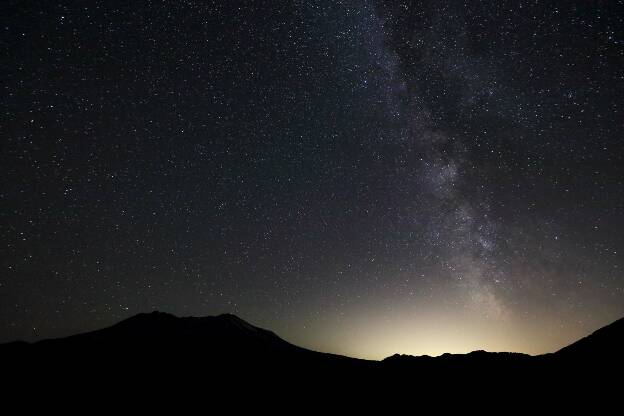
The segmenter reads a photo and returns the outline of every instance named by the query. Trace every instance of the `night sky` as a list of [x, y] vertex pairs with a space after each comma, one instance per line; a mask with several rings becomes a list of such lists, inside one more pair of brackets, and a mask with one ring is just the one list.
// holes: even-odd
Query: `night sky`
[[0, 342], [63, 336], [107, 326], [137, 313], [155, 310], [198, 316], [230, 312], [303, 347], [376, 360], [395, 353], [434, 355], [480, 349], [541, 353], [553, 351], [624, 315], [624, 2], [620, 1], [172, 1], [8, 1], [1, 5], [0, 198]]

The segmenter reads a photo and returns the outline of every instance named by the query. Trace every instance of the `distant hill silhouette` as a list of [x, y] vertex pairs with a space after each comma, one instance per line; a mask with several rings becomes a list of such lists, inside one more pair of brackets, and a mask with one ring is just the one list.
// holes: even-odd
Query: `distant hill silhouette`
[[288, 343], [272, 332], [252, 325], [232, 314], [203, 317], [177, 317], [167, 313], [154, 312], [139, 314], [106, 328], [63, 338], [44, 340], [32, 343], [20, 341], [0, 345], [0, 357], [5, 358], [3, 364], [14, 366], [19, 363], [31, 367], [44, 368], [62, 366], [63, 371], [68, 369], [91, 372], [119, 370], [131, 367], [151, 372], [156, 362], [158, 368], [166, 372], [183, 372], [185, 368], [200, 369], [214, 374], [227, 375], [232, 372], [253, 372], [290, 373], [296, 369], [315, 372], [339, 369], [354, 372], [371, 367], [375, 362], [308, 350]]
[[554, 353], [537, 356], [515, 353], [494, 353], [475, 351], [468, 354], [445, 354], [439, 357], [394, 355], [381, 361], [364, 360], [313, 351], [290, 344], [272, 332], [252, 325], [234, 315], [227, 314], [211, 317], [176, 317], [168, 313], [154, 312], [135, 316], [103, 329], [58, 339], [50, 339], [32, 343], [18, 341], [0, 345], [0, 362], [5, 373], [17, 379], [23, 377], [30, 379], [34, 375], [55, 380], [115, 380], [129, 378], [141, 383], [158, 381], [164, 383], [179, 380], [200, 379], [202, 384], [216, 383], [222, 387], [231, 383], [249, 388], [266, 388], [275, 384], [295, 386], [313, 382], [332, 389], [399, 386], [411, 389], [430, 389], [487, 386], [499, 388], [512, 385], [528, 386], [536, 392], [578, 379], [581, 373], [589, 379], [599, 380], [603, 372], [619, 373], [623, 369], [624, 335], [624, 319], [619, 320]]
[[599, 329], [586, 337], [557, 351], [555, 355], [562, 357], [588, 360], [586, 359], [609, 360], [621, 359], [624, 352], [624, 317], [604, 327]]

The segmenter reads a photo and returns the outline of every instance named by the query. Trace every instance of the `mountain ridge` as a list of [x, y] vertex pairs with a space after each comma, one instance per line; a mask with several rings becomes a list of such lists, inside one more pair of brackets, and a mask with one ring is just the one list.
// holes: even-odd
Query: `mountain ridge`
[[[32, 342], [17, 340], [0, 344], [0, 349], [8, 347], [15, 348], [29, 346], [41, 346], [61, 342], [70, 342], [83, 339], [93, 342], [103, 342], [109, 337], [128, 337], [127, 340], [142, 341], [152, 340], [164, 336], [178, 336], [196, 338], [203, 338], [207, 335], [214, 336], [217, 329], [221, 335], [237, 338], [248, 336], [277, 348], [285, 348], [358, 360], [362, 359], [311, 350], [290, 343], [284, 340], [272, 331], [253, 325], [232, 313], [224, 313], [213, 316], [180, 316], [160, 311], [139, 313], [107, 327], [63, 337], [40, 340]], [[492, 352], [477, 350], [462, 354], [454, 354], [446, 353], [436, 357], [426, 355], [396, 354], [383, 358], [378, 362], [388, 362], [412, 359], [426, 360], [447, 359], [458, 357], [496, 356], [501, 357], [533, 357], [566, 356], [573, 354], [585, 354], [593, 352], [598, 347], [589, 344], [600, 344], [601, 354], [621, 351], [624, 347], [624, 317], [600, 328], [588, 335], [552, 353], [536, 355], [514, 352]]]
[[366, 401], [380, 394], [390, 398], [400, 394], [407, 398], [418, 392], [427, 398], [448, 397], [449, 391], [466, 395], [488, 391], [501, 393], [505, 398], [521, 391], [541, 397], [555, 390], [568, 392], [578, 388], [607, 390], [624, 367], [621, 353], [603, 353], [602, 345], [611, 342], [615, 345], [609, 351], [621, 350], [622, 325], [607, 326], [608, 330], [593, 332], [601, 337], [595, 348], [592, 335], [582, 339], [583, 351], [558, 352], [535, 356], [518, 353], [475, 351], [465, 354], [446, 354], [437, 357], [394, 354], [379, 361], [354, 358], [306, 349], [287, 342], [272, 332], [255, 326], [232, 314], [202, 317], [179, 317], [161, 311], [136, 315], [105, 328], [72, 336], [27, 343], [22, 341], [0, 344], [0, 360], [4, 380], [10, 380], [15, 387], [37, 384], [39, 390], [58, 389], [64, 392], [69, 388], [83, 390], [96, 386], [104, 392], [112, 385], [121, 385], [129, 391], [175, 393], [185, 397], [190, 390], [200, 397], [209, 389], [211, 397], [235, 395], [237, 401], [244, 400], [245, 394], [258, 395], [260, 391], [264, 397], [287, 397], [286, 392], [310, 399], [316, 391], [334, 397], [342, 397], [347, 392]]

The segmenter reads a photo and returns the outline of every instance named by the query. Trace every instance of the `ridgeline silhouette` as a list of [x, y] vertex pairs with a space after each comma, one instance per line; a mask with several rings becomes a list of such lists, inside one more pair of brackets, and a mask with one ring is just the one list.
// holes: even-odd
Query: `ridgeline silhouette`
[[516, 384], [530, 379], [532, 388], [545, 387], [550, 384], [559, 385], [582, 376], [584, 380], [603, 379], [605, 374], [621, 374], [624, 349], [624, 318], [619, 320], [556, 352], [537, 356], [515, 353], [495, 353], [476, 351], [466, 354], [445, 354], [440, 357], [395, 355], [380, 361], [366, 360], [313, 351], [288, 343], [272, 332], [252, 325], [234, 315], [227, 314], [211, 317], [176, 317], [168, 313], [153, 312], [135, 316], [103, 329], [58, 339], [49, 339], [31, 343], [19, 341], [0, 345], [0, 356], [5, 374], [50, 376], [80, 380], [106, 380], [130, 376], [142, 382], [155, 379], [169, 380], [198, 377], [207, 383], [242, 382], [265, 387], [274, 383], [289, 384], [322, 380], [325, 386], [345, 386], [397, 384], [431, 388], [437, 386], [484, 386]]

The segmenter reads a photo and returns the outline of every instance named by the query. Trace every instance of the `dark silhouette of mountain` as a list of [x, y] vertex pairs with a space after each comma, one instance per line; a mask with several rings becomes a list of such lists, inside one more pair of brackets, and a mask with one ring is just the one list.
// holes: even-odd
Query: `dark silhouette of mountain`
[[427, 391], [462, 386], [466, 388], [527, 388], [536, 393], [580, 379], [602, 380], [602, 372], [620, 373], [623, 368], [624, 318], [554, 353], [537, 356], [515, 353], [495, 353], [476, 351], [466, 354], [447, 354], [437, 357], [400, 355], [396, 354], [381, 361], [364, 360], [313, 351], [288, 343], [272, 332], [252, 325], [234, 315], [227, 314], [211, 317], [176, 317], [168, 313], [154, 312], [135, 316], [103, 329], [58, 339], [50, 339], [32, 343], [18, 341], [0, 345], [0, 361], [6, 378], [36, 378], [51, 383], [102, 380], [134, 380], [141, 385], [154, 382], [169, 383], [173, 380], [199, 380], [200, 386], [215, 385], [222, 387], [233, 384], [241, 388], [255, 389], [278, 385], [292, 387], [314, 384], [336, 392], [346, 389], [388, 388]]
[[554, 354], [560, 357], [575, 359], [592, 360], [613, 360], [620, 359], [624, 352], [624, 317], [606, 326], [601, 328], [584, 338], [559, 350]]
[[186, 371], [204, 371], [214, 376], [218, 375], [226, 377], [234, 373], [283, 375], [291, 376], [300, 371], [315, 373], [338, 370], [350, 375], [369, 369], [377, 362], [312, 351], [290, 344], [272, 332], [252, 325], [232, 314], [224, 314], [212, 317], [180, 317], [160, 312], [138, 314], [107, 328], [57, 339], [48, 339], [32, 343], [16, 342], [0, 345], [0, 360], [4, 366], [16, 367], [43, 368], [53, 371], [77, 371], [84, 376], [91, 373], [125, 372], [129, 367], [144, 373], [152, 373], [155, 369], [169, 374], [173, 373], [182, 374]]
[[269, 354], [298, 354], [305, 350], [286, 342], [270, 331], [255, 327], [232, 314], [225, 314], [213, 317], [204, 317], [200, 318], [190, 317], [179, 318], [167, 313], [153, 312], [148, 314], [139, 314], [107, 328], [59, 339], [44, 340], [30, 345], [35, 351], [48, 348], [53, 349], [61, 347], [65, 349], [106, 348], [110, 351], [118, 349], [129, 351], [136, 350], [145, 351], [181, 349], [190, 352], [231, 354], [235, 353], [247, 356], [261, 356]]

